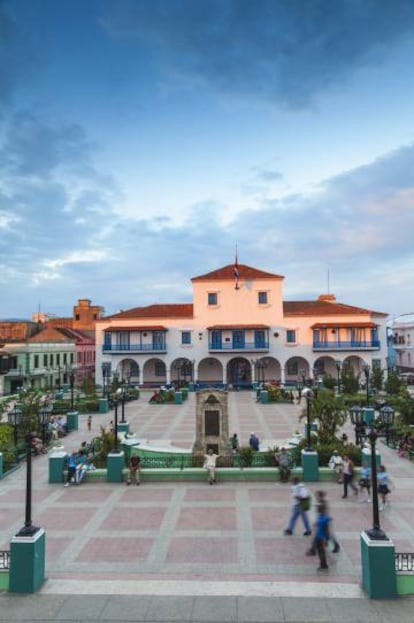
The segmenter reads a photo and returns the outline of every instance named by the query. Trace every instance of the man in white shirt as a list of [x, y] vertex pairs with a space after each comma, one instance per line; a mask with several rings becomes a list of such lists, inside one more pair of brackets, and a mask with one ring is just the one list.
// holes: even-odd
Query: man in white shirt
[[204, 467], [208, 473], [208, 481], [210, 485], [217, 482], [215, 476], [216, 462], [219, 455], [215, 454], [211, 448], [210, 448], [207, 453], [204, 457]]
[[[310, 503], [310, 493], [303, 483], [301, 483], [297, 477], [293, 477], [293, 485], [291, 489], [293, 503], [291, 515], [288, 525], [284, 532], [285, 535], [292, 535], [298, 517], [301, 516], [305, 529], [304, 536], [308, 536], [311, 535], [311, 528], [307, 513]], [[307, 509], [304, 509], [306, 505]]]

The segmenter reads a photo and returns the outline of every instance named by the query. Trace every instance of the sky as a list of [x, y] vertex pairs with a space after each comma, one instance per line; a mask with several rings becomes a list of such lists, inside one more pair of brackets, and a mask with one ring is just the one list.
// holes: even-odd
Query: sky
[[338, 301], [397, 316], [414, 311], [414, 2], [405, 0], [0, 0], [0, 318], [29, 318], [36, 311], [70, 317], [78, 298], [87, 298], [110, 314], [119, 310], [156, 303], [192, 302], [191, 278], [235, 262], [236, 247], [239, 263], [284, 276], [284, 300], [313, 300], [323, 293], [333, 293]]

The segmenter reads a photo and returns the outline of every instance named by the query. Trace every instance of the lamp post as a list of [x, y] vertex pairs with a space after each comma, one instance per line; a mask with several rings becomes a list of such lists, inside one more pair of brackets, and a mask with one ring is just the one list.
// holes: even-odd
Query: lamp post
[[368, 364], [364, 364], [363, 368], [364, 376], [365, 374], [366, 386], [366, 400], [367, 408], [369, 405], [369, 383], [370, 367]]
[[73, 411], [74, 407], [74, 388], [75, 372], [73, 367], [70, 368], [69, 377], [70, 382], [71, 402], [71, 411]]
[[361, 438], [365, 436], [365, 430], [364, 411], [362, 407], [355, 405], [349, 409], [350, 418], [352, 423], [354, 427], [355, 435], [355, 441], [356, 445], [360, 445]]
[[340, 375], [342, 366], [342, 362], [340, 360], [336, 360], [335, 363], [335, 364], [337, 371], [337, 388], [338, 396], [340, 393]]
[[122, 394], [122, 390], [123, 389], [119, 388], [115, 391], [114, 396], [114, 447], [112, 451], [114, 453], [119, 453], [118, 440], [117, 427], [118, 429], [118, 402], [121, 392]]
[[314, 398], [314, 393], [311, 388], [304, 388], [301, 395], [306, 399], [306, 405], [307, 427], [307, 444], [306, 451], [312, 451], [311, 442], [311, 433], [310, 418], [311, 402]]
[[384, 430], [386, 441], [387, 446], [389, 445], [390, 429], [394, 421], [394, 411], [392, 407], [385, 405], [380, 410], [380, 420], [384, 426]]
[[42, 407], [38, 412], [38, 417], [42, 430], [42, 443], [44, 447], [46, 444], [46, 429], [48, 424], [50, 420], [51, 413], [51, 409], [50, 408], [46, 406], [47, 407]]
[[118, 391], [120, 392], [121, 398], [121, 423], [124, 424], [125, 422], [125, 386], [123, 383], [121, 387]]
[[16, 407], [14, 407], [8, 414], [8, 420], [9, 424], [13, 427], [14, 442], [14, 446], [17, 447], [18, 435], [18, 428], [21, 424], [22, 414], [21, 410]]

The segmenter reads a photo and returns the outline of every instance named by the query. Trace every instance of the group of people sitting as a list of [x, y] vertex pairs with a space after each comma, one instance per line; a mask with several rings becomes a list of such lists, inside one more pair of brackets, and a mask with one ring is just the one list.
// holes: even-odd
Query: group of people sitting
[[86, 472], [90, 470], [91, 471], [96, 469], [90, 458], [86, 449], [86, 442], [83, 442], [80, 449], [75, 450], [71, 453], [66, 455], [65, 460], [65, 467], [67, 470], [67, 475], [65, 485], [63, 486], [68, 487], [73, 484], [78, 485], [80, 484]]
[[56, 418], [52, 416], [50, 420], [48, 425], [48, 429], [52, 439], [55, 440], [62, 437], [66, 436], [68, 432], [67, 428], [67, 424], [59, 414]]

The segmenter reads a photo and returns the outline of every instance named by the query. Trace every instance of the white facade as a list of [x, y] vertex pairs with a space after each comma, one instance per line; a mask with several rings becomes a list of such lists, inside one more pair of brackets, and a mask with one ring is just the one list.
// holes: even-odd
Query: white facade
[[414, 313], [402, 315], [395, 319], [390, 326], [392, 333], [392, 344], [395, 354], [395, 361], [396, 369], [400, 372], [414, 372]]
[[255, 381], [273, 381], [284, 384], [294, 384], [301, 378], [310, 379], [322, 374], [338, 375], [337, 362], [351, 366], [358, 375], [365, 364], [386, 369], [387, 357], [386, 324], [387, 314], [338, 303], [332, 295], [321, 296], [312, 301], [283, 301], [283, 277], [242, 265], [238, 267], [239, 279], [235, 283], [234, 266], [230, 265], [193, 279], [193, 303], [157, 305], [136, 308], [96, 321], [96, 378], [98, 383], [103, 381], [103, 369], [107, 377], [115, 372], [123, 379], [135, 384], [154, 386], [168, 383], [199, 382], [201, 386], [211, 384], [228, 386], [249, 387]]

